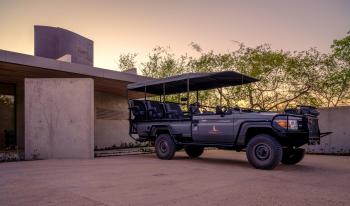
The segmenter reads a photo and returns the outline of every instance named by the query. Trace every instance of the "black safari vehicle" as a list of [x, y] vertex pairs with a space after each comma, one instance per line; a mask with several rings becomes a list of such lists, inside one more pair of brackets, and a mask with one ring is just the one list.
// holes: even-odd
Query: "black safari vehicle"
[[[130, 125], [129, 132], [131, 137], [138, 141], [154, 141], [156, 153], [159, 159], [171, 160], [177, 150], [184, 149], [190, 158], [199, 157], [203, 152], [205, 147], [214, 147], [227, 150], [246, 151], [247, 158], [251, 165], [259, 169], [274, 169], [279, 163], [288, 164], [296, 164], [302, 160], [305, 152], [300, 146], [307, 144], [320, 144], [320, 135], [317, 116], [319, 114], [315, 107], [301, 106], [291, 109], [287, 109], [281, 113], [267, 112], [219, 105], [212, 107], [213, 111], [207, 111], [198, 101], [198, 91], [245, 84], [258, 81], [257, 79], [232, 71], [210, 73], [191, 73], [160, 79], [150, 80], [143, 82], [128, 84], [128, 92], [144, 92], [145, 99], [129, 99], [129, 119]], [[187, 98], [182, 98], [178, 103], [165, 101], [165, 95], [187, 93]], [[196, 92], [197, 102], [189, 103], [189, 92]], [[160, 97], [159, 101], [147, 100], [147, 94]], [[188, 101], [182, 105], [181, 101]]]

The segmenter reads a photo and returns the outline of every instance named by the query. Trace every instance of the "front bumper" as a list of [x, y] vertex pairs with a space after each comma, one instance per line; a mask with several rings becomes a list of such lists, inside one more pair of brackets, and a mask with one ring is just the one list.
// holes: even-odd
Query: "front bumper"
[[284, 146], [291, 147], [291, 146], [295, 147], [299, 147], [306, 144], [310, 144], [310, 140], [308, 132], [277, 132], [277, 135], [278, 133], [280, 143]]
[[299, 147], [305, 144], [314, 145], [320, 144], [320, 134], [317, 117], [310, 115], [295, 115], [285, 114], [281, 115], [277, 115], [274, 117], [279, 116], [287, 116], [286, 118], [288, 119], [288, 116], [291, 116], [302, 118], [298, 124], [299, 126], [299, 130], [292, 130], [288, 129], [280, 128], [275, 124], [273, 122], [275, 121], [272, 121], [272, 128], [274, 128], [275, 132], [280, 136], [280, 142], [281, 142], [283, 146], [290, 146]]
[[312, 145], [316, 145], [320, 144], [320, 140], [321, 136], [318, 124], [318, 119], [314, 117], [307, 117], [307, 125], [309, 132], [309, 144]]

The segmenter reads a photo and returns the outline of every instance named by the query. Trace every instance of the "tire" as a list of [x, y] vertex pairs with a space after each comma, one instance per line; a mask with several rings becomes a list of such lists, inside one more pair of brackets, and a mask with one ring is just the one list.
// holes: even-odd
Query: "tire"
[[283, 154], [282, 161], [281, 159], [282, 164], [293, 165], [297, 164], [298, 163], [304, 158], [305, 150], [306, 149], [299, 148], [298, 149], [290, 150], [287, 149], [283, 150]]
[[155, 146], [156, 154], [159, 159], [165, 160], [169, 160], [173, 158], [175, 154], [176, 150], [176, 146], [172, 138], [169, 134], [160, 134], [157, 138], [155, 142]]
[[264, 134], [261, 134], [254, 136], [249, 142], [247, 146], [246, 154], [248, 160], [251, 165], [258, 169], [262, 169], [269, 170], [274, 169], [281, 162], [283, 154], [282, 147], [278, 141], [276, 139], [269, 135]]
[[182, 150], [183, 148], [183, 146], [177, 145], [176, 148], [176, 152]]
[[185, 149], [185, 151], [190, 158], [196, 158], [202, 155], [204, 150], [204, 147], [196, 146], [186, 146]]

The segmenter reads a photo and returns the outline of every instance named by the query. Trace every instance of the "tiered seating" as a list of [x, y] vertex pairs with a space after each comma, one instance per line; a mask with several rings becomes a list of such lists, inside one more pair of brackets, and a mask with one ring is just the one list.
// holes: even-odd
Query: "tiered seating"
[[181, 109], [180, 105], [175, 103], [164, 103], [164, 107], [166, 112], [167, 118], [172, 119], [182, 119], [184, 118], [184, 114], [182, 110]]
[[135, 120], [148, 120], [169, 119], [182, 119], [184, 118], [184, 114], [179, 104], [173, 103], [163, 103], [155, 101], [147, 100], [129, 100], [129, 107], [132, 113], [135, 118]]
[[139, 100], [129, 100], [129, 109], [130, 109], [132, 113], [135, 118], [135, 120], [145, 120], [147, 118], [146, 113], [146, 106], [144, 102], [145, 101]]
[[148, 113], [150, 119], [163, 119], [165, 117], [165, 113], [163, 105], [159, 102], [155, 101], [145, 101], [147, 107]]

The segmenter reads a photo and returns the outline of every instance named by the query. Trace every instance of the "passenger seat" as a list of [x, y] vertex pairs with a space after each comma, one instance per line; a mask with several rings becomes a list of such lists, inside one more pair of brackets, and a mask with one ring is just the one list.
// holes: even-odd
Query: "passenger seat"
[[146, 119], [146, 106], [144, 102], [145, 101], [139, 100], [129, 100], [129, 108], [132, 112], [132, 113], [136, 120], [142, 120]]
[[154, 101], [148, 101], [150, 100], [146, 101], [147, 108], [149, 117], [152, 119], [160, 119], [164, 118], [164, 109], [160, 102]]
[[164, 106], [167, 118], [174, 119], [182, 119], [184, 118], [184, 114], [182, 110], [181, 109], [180, 105], [175, 103], [164, 103]]

